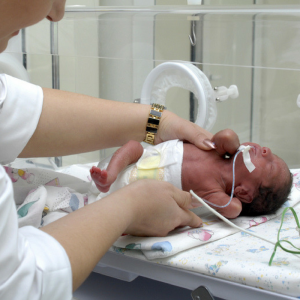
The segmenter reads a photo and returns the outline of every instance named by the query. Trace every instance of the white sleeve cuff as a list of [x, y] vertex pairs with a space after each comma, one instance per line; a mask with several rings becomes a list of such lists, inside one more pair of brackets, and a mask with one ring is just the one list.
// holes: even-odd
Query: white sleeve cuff
[[29, 226], [19, 229], [18, 224], [15, 203], [13, 197], [13, 191], [12, 182], [0, 164], [0, 300], [10, 300], [14, 299], [23, 300], [68, 300], [72, 298], [72, 274], [69, 259], [63, 247], [52, 237], [46, 233], [33, 227]]
[[46, 233], [40, 230], [30, 226], [27, 226], [19, 229], [19, 236], [24, 238], [23, 243], [22, 250], [26, 249], [26, 253], [27, 259], [34, 259], [36, 271], [35, 281], [41, 283], [41, 297], [37, 299], [48, 300], [67, 300], [72, 299], [72, 273], [69, 259], [63, 247], [52, 237]]
[[4, 74], [0, 74], [0, 163], [5, 164], [14, 160], [22, 151], [33, 134], [37, 126], [42, 109], [43, 101], [43, 92], [41, 87], [31, 84], [10, 76]]

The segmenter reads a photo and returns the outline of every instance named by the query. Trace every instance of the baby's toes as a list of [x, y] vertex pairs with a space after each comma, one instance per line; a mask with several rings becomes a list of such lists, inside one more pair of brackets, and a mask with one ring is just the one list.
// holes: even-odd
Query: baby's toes
[[107, 184], [107, 179], [108, 175], [106, 170], [103, 170], [100, 175], [98, 179], [100, 180], [98, 181], [104, 185]]

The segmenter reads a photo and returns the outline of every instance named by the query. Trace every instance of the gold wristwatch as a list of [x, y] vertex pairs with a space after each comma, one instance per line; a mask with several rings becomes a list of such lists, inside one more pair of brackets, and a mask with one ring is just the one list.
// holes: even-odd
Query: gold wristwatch
[[153, 103], [151, 107], [149, 115], [148, 120], [146, 127], [146, 137], [144, 141], [145, 142], [150, 144], [154, 144], [154, 140], [155, 136], [157, 133], [163, 110], [166, 109], [163, 105]]

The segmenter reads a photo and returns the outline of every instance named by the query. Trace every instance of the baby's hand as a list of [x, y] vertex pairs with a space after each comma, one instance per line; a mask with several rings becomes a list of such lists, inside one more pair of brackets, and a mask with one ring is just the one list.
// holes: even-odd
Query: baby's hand
[[221, 156], [228, 155], [232, 155], [236, 153], [240, 145], [240, 143], [239, 139], [237, 135], [233, 130], [229, 129], [225, 129], [218, 132], [212, 137], [212, 142], [215, 144], [216, 150]]

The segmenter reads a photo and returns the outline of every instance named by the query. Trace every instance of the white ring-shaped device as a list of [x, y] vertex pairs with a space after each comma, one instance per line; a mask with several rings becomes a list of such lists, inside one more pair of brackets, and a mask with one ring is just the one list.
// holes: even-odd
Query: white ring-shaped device
[[148, 75], [143, 85], [141, 95], [141, 104], [148, 104], [156, 103], [165, 105], [166, 95], [169, 88], [174, 87], [180, 87], [189, 90], [194, 94], [198, 101], [198, 108], [196, 124], [208, 130], [212, 128], [215, 122], [217, 116], [217, 112], [214, 92], [208, 79], [204, 73], [191, 63], [181, 62], [167, 62], [161, 64], [152, 70]]

